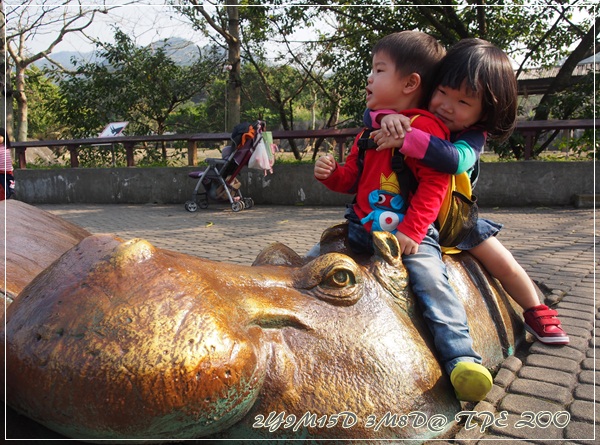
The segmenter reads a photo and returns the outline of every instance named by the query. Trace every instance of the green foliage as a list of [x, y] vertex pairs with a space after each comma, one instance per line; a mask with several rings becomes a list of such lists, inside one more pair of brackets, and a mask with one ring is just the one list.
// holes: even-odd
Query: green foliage
[[[241, 81], [241, 120], [265, 119], [270, 128], [304, 128], [312, 124], [313, 112], [320, 127], [330, 119], [336, 126], [361, 126], [364, 107], [366, 79], [371, 68], [371, 49], [378, 39], [389, 33], [406, 29], [427, 31], [448, 46], [464, 37], [481, 37], [498, 45], [523, 67], [553, 66], [567, 55], [574, 44], [589, 30], [597, 12], [597, 6], [586, 6], [577, 0], [532, 3], [522, 0], [477, 2], [429, 0], [424, 2], [403, 1], [392, 3], [383, 0], [326, 2], [315, 0], [300, 5], [284, 0], [261, 1], [241, 0], [239, 11], [243, 45]], [[60, 97], [53, 85], [38, 72], [30, 74], [31, 134], [48, 135], [68, 129], [69, 134], [61, 133], [62, 137], [94, 137], [110, 122], [127, 120], [130, 134], [214, 132], [227, 132], [227, 72], [222, 71], [225, 40], [211, 29], [197, 9], [181, 8], [180, 12], [191, 20], [199, 32], [212, 36], [222, 47], [220, 55], [217, 51], [203, 53], [189, 66], [180, 66], [170, 59], [164, 47], [140, 48], [123, 32], [115, 30], [115, 45], [98, 45], [97, 57], [107, 63], [77, 63], [77, 74], [57, 77]], [[590, 75], [578, 84], [557, 93], [550, 103], [550, 117], [560, 119], [593, 117], [594, 80]], [[147, 164], [179, 162], [185, 147], [178, 147], [167, 156], [162, 146], [138, 150], [138, 158]], [[516, 133], [506, 144], [489, 144], [502, 158], [523, 157], [524, 139]], [[271, 51], [271, 42], [286, 43], [300, 29], [307, 30], [312, 40], [276, 57]], [[584, 157], [595, 148], [589, 140], [572, 140], [554, 143]], [[213, 20], [227, 30], [228, 18], [223, 2], [215, 2]], [[98, 159], [87, 159], [82, 149], [82, 163], [113, 163], [112, 153], [98, 155]], [[536, 98], [524, 106], [522, 116], [531, 116], [539, 102]], [[172, 1], [177, 4], [202, 4], [198, 1]], [[115, 163], [124, 162], [118, 148]], [[545, 147], [539, 142], [534, 155]]]
[[128, 131], [135, 134], [161, 134], [169, 130], [166, 124], [168, 118], [175, 110], [199, 94], [205, 92], [214, 75], [214, 65], [218, 64], [219, 58], [215, 52], [199, 55], [198, 59], [186, 66], [177, 65], [167, 54], [165, 48], [137, 47], [127, 35], [120, 31], [115, 31], [115, 44], [99, 46], [97, 57], [107, 63], [86, 63], [79, 65], [76, 74], [58, 79], [63, 101], [54, 109], [72, 130], [74, 137], [83, 137], [95, 135], [102, 130], [107, 123], [117, 121], [129, 121]]
[[35, 65], [31, 65], [26, 71], [27, 80], [26, 87], [26, 94], [28, 98], [29, 105], [28, 120], [28, 137], [35, 139], [51, 139], [61, 135], [63, 130], [63, 125], [55, 114], [51, 112], [52, 103], [56, 102], [59, 97], [59, 91], [57, 86]]

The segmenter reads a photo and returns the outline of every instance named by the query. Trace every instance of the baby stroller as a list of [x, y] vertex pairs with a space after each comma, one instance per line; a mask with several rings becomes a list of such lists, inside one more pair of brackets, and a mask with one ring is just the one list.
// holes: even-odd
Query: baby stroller
[[233, 130], [231, 137], [231, 144], [223, 149], [221, 159], [213, 158], [207, 158], [208, 167], [201, 171], [190, 172], [189, 176], [198, 180], [191, 199], [185, 203], [185, 209], [190, 212], [196, 212], [199, 208], [206, 209], [209, 204], [209, 198], [214, 200], [225, 199], [229, 201], [234, 212], [238, 212], [245, 208], [251, 208], [254, 204], [252, 198], [241, 196], [240, 183], [236, 178], [239, 173], [248, 163], [256, 147], [262, 138], [262, 133], [265, 129], [265, 122], [257, 121], [253, 124], [246, 122], [238, 124]]

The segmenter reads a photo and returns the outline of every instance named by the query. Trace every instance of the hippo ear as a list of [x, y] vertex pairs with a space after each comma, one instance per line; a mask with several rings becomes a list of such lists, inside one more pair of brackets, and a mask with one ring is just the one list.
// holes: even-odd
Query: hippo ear
[[347, 241], [348, 237], [348, 223], [341, 223], [336, 225], [335, 225], [328, 228], [322, 233], [319, 245], [319, 254], [332, 253], [342, 253], [352, 257], [352, 251], [349, 246]]
[[401, 260], [400, 247], [397, 238], [389, 232], [385, 231], [377, 231], [372, 233], [375, 255], [381, 258], [394, 267], [398, 267], [402, 264]]
[[277, 242], [268, 246], [262, 250], [252, 264], [252, 266], [268, 265], [283, 266], [301, 266], [305, 264], [305, 260], [300, 257], [295, 251], [281, 243]]
[[[373, 263], [373, 272], [378, 277], [378, 281], [394, 296], [402, 303], [401, 307], [408, 311], [406, 304], [407, 301], [405, 292], [408, 285], [408, 275], [402, 263], [399, 244], [397, 238], [389, 232], [383, 231], [372, 232], [376, 260], [378, 257], [380, 260]], [[389, 267], [384, 267], [386, 263]]]

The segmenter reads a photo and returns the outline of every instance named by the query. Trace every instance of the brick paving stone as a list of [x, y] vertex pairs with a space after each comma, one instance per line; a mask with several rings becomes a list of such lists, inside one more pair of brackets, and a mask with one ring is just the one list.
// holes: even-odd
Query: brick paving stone
[[560, 370], [567, 372], [576, 372], [579, 366], [578, 362], [574, 360], [570, 360], [566, 358], [555, 357], [546, 355], [538, 354], [531, 354], [533, 355], [528, 355], [525, 361], [525, 365], [537, 366], [543, 368], [555, 369]]
[[495, 406], [504, 397], [505, 393], [504, 388], [501, 387], [495, 384], [494, 384], [491, 389], [488, 393], [485, 398], [485, 401]]
[[494, 384], [502, 388], [506, 388], [515, 378], [515, 372], [511, 371], [506, 368], [501, 368], [498, 372], [494, 377]]
[[592, 322], [594, 318], [593, 314], [588, 311], [574, 310], [563, 308], [561, 305], [561, 312], [560, 310], [561, 318], [566, 318], [570, 317], [578, 319], [580, 319]]
[[[588, 384], [594, 384], [595, 377], [595, 373], [593, 371], [589, 371], [585, 370], [587, 371], [582, 371], [579, 375], [579, 380], [581, 383]], [[600, 385], [600, 379], [596, 379], [595, 385]]]
[[565, 439], [569, 439], [569, 442], [564, 442], [563, 445], [574, 443], [579, 444], [585, 443], [587, 444], [598, 443], [594, 441], [595, 436], [594, 425], [590, 423], [575, 421], [571, 421], [566, 427], [563, 435]]
[[598, 354], [600, 351], [600, 344], [597, 344], [595, 348], [590, 347], [586, 352], [586, 357], [589, 358], [595, 358], [600, 356], [600, 354]]
[[[569, 326], [569, 328], [566, 332], [570, 339], [572, 338], [570, 337], [578, 337], [587, 340], [592, 336], [592, 334], [589, 329], [578, 327], [573, 326]], [[564, 330], [564, 325], [563, 328]]]
[[569, 300], [565, 300], [563, 299], [561, 306], [561, 311], [562, 311], [566, 309], [580, 312], [590, 314], [588, 305], [578, 302], [574, 302]]
[[508, 389], [510, 393], [527, 395], [549, 401], [559, 403], [563, 405], [569, 403], [572, 399], [572, 390], [559, 385], [538, 380], [519, 378], [514, 381], [509, 387]]
[[575, 318], [563, 316], [562, 317], [562, 313], [560, 318], [563, 329], [567, 330], [571, 327], [582, 328], [590, 331], [593, 327], [593, 322]]
[[583, 400], [592, 401], [596, 400], [597, 395], [595, 393], [594, 389], [595, 389], [594, 385], [584, 384], [579, 384], [574, 391], [574, 398], [578, 400]]
[[[524, 379], [537, 380], [550, 383], [554, 383], [571, 389], [577, 384], [577, 379], [574, 374], [555, 370], [551, 370], [544, 368], [542, 372], [540, 368], [532, 366], [523, 366], [518, 374], [518, 378]], [[497, 379], [494, 379], [496, 384]]]
[[584, 357], [584, 352], [581, 351], [587, 342], [587, 339], [575, 338], [573, 339], [569, 339], [569, 345], [560, 346], [552, 345], [547, 345], [537, 341], [530, 347], [529, 354], [543, 354], [551, 356], [568, 358], [572, 360], [581, 361]]
[[488, 435], [482, 440], [478, 442], [477, 441], [477, 445], [507, 445], [507, 443], [510, 445], [530, 445], [536, 442], [518, 440], [510, 438], [510, 442], [507, 442], [507, 438], [494, 435]]
[[521, 360], [515, 356], [510, 356], [506, 358], [502, 364], [502, 367], [507, 369], [513, 372], [517, 372], [522, 366], [523, 365]]
[[591, 370], [600, 368], [600, 358], [595, 359], [587, 357], [589, 358], [584, 359], [581, 364], [582, 369]]
[[563, 435], [563, 429], [554, 426], [550, 426], [543, 428], [538, 425], [535, 421], [535, 416], [528, 416], [525, 411], [521, 411], [522, 414], [509, 414], [506, 423], [505, 427], [492, 426], [489, 430], [491, 434], [531, 440], [542, 439], [562, 439]]
[[462, 445], [465, 444], [473, 443], [474, 440], [480, 439], [484, 435], [479, 428], [475, 428], [469, 429], [461, 428], [458, 433], [453, 437], [457, 443]]
[[596, 412], [596, 417], [600, 416], [600, 406], [597, 405], [592, 401], [575, 400], [569, 408], [573, 419], [591, 422], [598, 421], [598, 418], [594, 419], [594, 408]]
[[563, 410], [563, 406], [556, 403], [538, 399], [530, 396], [508, 393], [503, 399], [497, 408], [500, 411], [505, 410], [513, 413], [520, 414], [526, 412], [537, 412], [546, 411], [555, 412]]

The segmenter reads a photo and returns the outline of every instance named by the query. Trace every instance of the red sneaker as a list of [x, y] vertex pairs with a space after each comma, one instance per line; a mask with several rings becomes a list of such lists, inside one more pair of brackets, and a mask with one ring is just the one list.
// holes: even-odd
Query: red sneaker
[[549, 308], [545, 305], [539, 305], [524, 311], [525, 326], [526, 330], [536, 337], [541, 342], [546, 344], [561, 345], [569, 344], [569, 339], [566, 333], [561, 327], [560, 321], [557, 317], [557, 311]]

